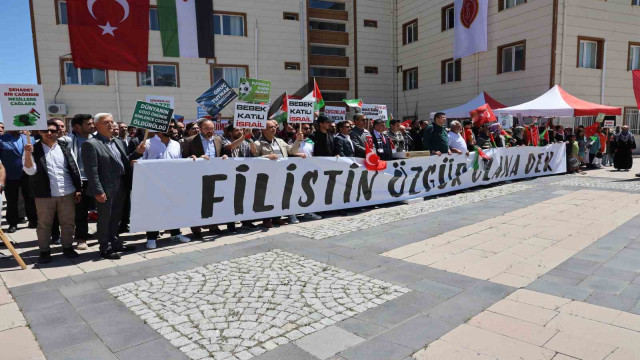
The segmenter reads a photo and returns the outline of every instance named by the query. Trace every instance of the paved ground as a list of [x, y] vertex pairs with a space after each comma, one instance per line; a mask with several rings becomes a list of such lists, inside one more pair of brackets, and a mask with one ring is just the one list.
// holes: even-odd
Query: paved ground
[[[96, 261], [95, 244], [78, 259], [70, 262], [58, 256], [48, 266], [36, 266], [35, 232], [25, 228], [11, 235], [30, 267], [20, 271], [11, 260], [0, 262], [0, 339], [1, 359], [331, 359], [336, 360], [403, 359], [640, 359], [640, 211], [640, 182], [632, 177], [640, 168], [627, 173], [601, 169], [585, 175], [556, 176], [493, 186], [441, 197], [396, 204], [338, 217], [231, 236], [206, 237], [204, 241], [182, 244], [160, 240], [158, 250], [141, 250], [118, 261]], [[129, 243], [144, 244], [141, 234], [128, 235]]]

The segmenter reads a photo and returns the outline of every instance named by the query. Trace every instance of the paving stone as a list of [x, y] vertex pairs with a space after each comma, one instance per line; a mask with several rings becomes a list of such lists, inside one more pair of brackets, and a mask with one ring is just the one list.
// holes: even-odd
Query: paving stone
[[278, 347], [271, 351], [269, 351], [254, 358], [254, 360], [318, 360], [318, 358], [312, 355], [293, 344], [289, 343]]
[[640, 263], [637, 259], [633, 259], [626, 257], [620, 256], [616, 256], [605, 263], [602, 267], [623, 270], [633, 272], [640, 273]]
[[365, 339], [358, 336], [339, 327], [331, 326], [295, 341], [294, 344], [296, 345], [305, 351], [321, 359], [326, 359], [340, 352], [365, 341]]
[[602, 263], [593, 261], [580, 259], [576, 258], [572, 258], [560, 264], [557, 268], [559, 269], [588, 275], [591, 274], [602, 265]]
[[592, 275], [603, 278], [610, 279], [626, 281], [631, 281], [637, 277], [638, 273], [634, 272], [611, 268], [604, 266], [594, 271]]
[[60, 326], [56, 324], [43, 324], [43, 325], [31, 328], [41, 348], [45, 354], [58, 351], [89, 341], [97, 340], [96, 336], [93, 332], [90, 327], [85, 324], [75, 324]]
[[94, 305], [114, 300], [113, 296], [105, 290], [100, 289], [96, 291], [90, 292], [80, 293], [75, 295], [67, 296], [67, 300], [76, 308], [80, 308], [85, 306]]
[[610, 294], [605, 293], [595, 292], [590, 297], [585, 300], [585, 302], [613, 309], [616, 309], [629, 312], [634, 306], [637, 302], [637, 299], [625, 297], [622, 297]]
[[364, 359], [371, 360], [401, 360], [413, 353], [412, 349], [407, 347], [383, 340], [379, 338], [375, 338], [359, 345], [351, 348], [338, 354], [342, 357], [349, 360], [360, 360]]
[[601, 292], [616, 295], [620, 293], [629, 283], [628, 281], [617, 280], [599, 277], [594, 276], [590, 276], [577, 286], [582, 287], [595, 291], [593, 292]]
[[158, 338], [158, 339], [141, 344], [121, 351], [116, 354], [119, 360], [130, 360], [153, 359], [161, 359], [184, 360], [190, 359], [183, 353], [174, 347], [166, 340], [162, 338]]
[[587, 289], [573, 286], [567, 286], [552, 282], [541, 280], [539, 279], [526, 287], [527, 289], [561, 297], [565, 297], [573, 300], [577, 300], [581, 301], [586, 299], [591, 295], [592, 291]]
[[2, 349], [1, 357], [4, 359], [44, 359], [43, 354], [31, 331], [25, 326], [23, 326], [0, 332], [0, 349]]
[[119, 360], [100, 340], [95, 340], [82, 343], [78, 345], [67, 348], [63, 350], [47, 354], [47, 358], [50, 360], [84, 360], [88, 359], [97, 360]]
[[378, 338], [390, 342], [408, 347], [416, 351], [442, 336], [451, 330], [456, 327], [456, 325], [423, 315], [419, 315], [381, 334]]
[[460, 288], [440, 283], [427, 279], [423, 279], [409, 285], [408, 287], [415, 290], [444, 299], [448, 299], [464, 290]]
[[357, 336], [368, 339], [373, 337], [388, 329], [386, 327], [370, 322], [359, 319], [354, 317], [355, 318], [350, 318], [337, 323], [336, 322], [336, 327], [337, 326], [357, 335]]

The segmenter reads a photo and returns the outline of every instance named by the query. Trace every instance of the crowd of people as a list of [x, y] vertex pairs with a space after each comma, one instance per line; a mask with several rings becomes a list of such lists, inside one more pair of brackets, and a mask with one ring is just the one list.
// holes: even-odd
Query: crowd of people
[[[215, 134], [215, 123], [207, 118], [185, 124], [171, 120], [167, 133], [148, 132], [115, 122], [111, 113], [74, 115], [68, 133], [63, 119], [48, 120], [46, 129], [28, 135], [14, 130], [0, 134], [0, 190], [5, 192], [7, 233], [16, 232], [18, 224], [26, 222], [28, 228], [35, 228], [39, 247], [39, 263], [51, 262], [51, 245], [61, 245], [63, 256], [70, 258], [79, 257], [77, 250], [86, 250], [88, 239], [98, 239], [100, 258], [119, 259], [122, 253], [136, 251], [134, 246], [124, 244], [120, 235], [129, 231], [133, 171], [137, 162], [161, 159], [198, 158], [260, 157], [273, 160], [291, 157], [334, 156], [364, 158], [369, 144], [382, 160], [392, 160], [397, 152], [428, 151], [434, 156], [457, 154], [468, 155], [476, 150], [500, 147], [545, 145], [551, 143], [566, 143], [568, 172], [581, 172], [581, 167], [611, 166], [621, 170], [630, 170], [632, 163], [631, 153], [635, 147], [635, 142], [626, 125], [611, 132], [597, 123], [587, 128], [580, 126], [574, 130], [560, 126], [520, 126], [504, 130], [498, 122], [447, 121], [445, 114], [436, 113], [432, 122], [421, 120], [411, 122], [372, 120], [360, 113], [347, 120], [335, 123], [321, 113], [314, 124], [279, 124], [274, 120], [269, 120], [265, 129], [239, 129], [230, 124], [225, 127], [221, 136]], [[242, 228], [268, 228], [299, 222], [298, 213], [290, 216], [240, 222]], [[180, 229], [169, 229], [170, 240], [185, 243], [195, 239], [203, 239], [203, 227], [192, 227], [189, 236], [183, 235]], [[146, 249], [156, 249], [160, 231], [146, 233]], [[217, 223], [204, 228], [211, 234], [223, 234]], [[88, 224], [93, 220], [97, 221], [97, 232], [91, 235]], [[236, 223], [227, 223], [226, 232], [237, 232]], [[315, 213], [306, 213], [304, 218], [315, 220], [323, 218]], [[26, 219], [19, 213], [20, 194]]]

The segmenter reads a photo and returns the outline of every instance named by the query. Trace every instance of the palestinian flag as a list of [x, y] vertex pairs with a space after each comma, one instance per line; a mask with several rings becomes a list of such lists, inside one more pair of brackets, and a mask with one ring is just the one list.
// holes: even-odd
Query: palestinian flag
[[315, 99], [314, 111], [318, 111], [323, 107], [325, 106], [324, 99], [323, 101], [322, 95], [315, 79], [314, 80], [314, 87], [313, 91], [303, 98], [303, 100], [310, 100]]
[[215, 57], [214, 48], [213, 3], [211, 0], [157, 0], [158, 16], [163, 52], [164, 57], [210, 58]]
[[548, 143], [547, 144], [549, 143], [549, 138], [548, 129], [550, 128], [546, 127], [545, 126], [545, 130], [539, 136], [540, 140], [544, 140]]
[[279, 123], [282, 123], [287, 121], [288, 117], [288, 102], [287, 100], [291, 98], [286, 92], [283, 96], [282, 104], [281, 106], [272, 117], [271, 119], [275, 120]]
[[357, 107], [362, 108], [363, 104], [363, 101], [360, 99], [343, 99], [343, 103], [344, 102], [350, 107]]
[[476, 146], [474, 146], [476, 155], [474, 160], [473, 167], [474, 170], [478, 170], [480, 169], [479, 160], [481, 158], [484, 160], [491, 160], [491, 157], [490, 157], [484, 153], [480, 147]]

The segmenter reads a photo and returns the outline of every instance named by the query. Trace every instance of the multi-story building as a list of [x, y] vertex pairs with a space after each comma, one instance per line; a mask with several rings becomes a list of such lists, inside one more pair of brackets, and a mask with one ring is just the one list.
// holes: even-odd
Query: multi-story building
[[[343, 98], [362, 98], [365, 103], [386, 104], [396, 117], [427, 117], [430, 112], [462, 104], [483, 90], [508, 106], [533, 99], [558, 83], [569, 92], [587, 101], [623, 107], [623, 115], [617, 123], [628, 122], [634, 131], [640, 133], [640, 120], [632, 89], [631, 70], [640, 68], [640, 0], [489, 0], [488, 21], [488, 51], [453, 61], [454, 17], [453, 0], [214, 0], [215, 58], [201, 59], [163, 57], [154, 0], [150, 0], [149, 69], [147, 73], [78, 69], [72, 65], [66, 19], [66, 0], [30, 0], [38, 79], [44, 86], [47, 103], [65, 103], [69, 113], [111, 111], [122, 120], [128, 118], [133, 110], [135, 101], [149, 95], [174, 95], [176, 112], [188, 119], [196, 117], [195, 99], [217, 79], [223, 77], [232, 85], [237, 85], [239, 77], [248, 76], [272, 81], [273, 101], [285, 91], [295, 92], [315, 77], [327, 104], [338, 105]], [[232, 117], [231, 110], [227, 107], [222, 116]]]

